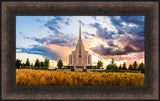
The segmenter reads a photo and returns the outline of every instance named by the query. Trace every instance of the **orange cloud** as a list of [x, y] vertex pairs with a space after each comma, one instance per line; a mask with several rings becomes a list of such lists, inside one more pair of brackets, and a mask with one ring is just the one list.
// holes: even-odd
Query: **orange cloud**
[[56, 52], [57, 54], [58, 52], [58, 54], [62, 60], [64, 64], [64, 65], [68, 65], [68, 60], [69, 62], [68, 57], [69, 59], [69, 54], [71, 54], [71, 52], [76, 48], [71, 47], [63, 46], [52, 44], [48, 44], [50, 45], [45, 46]]

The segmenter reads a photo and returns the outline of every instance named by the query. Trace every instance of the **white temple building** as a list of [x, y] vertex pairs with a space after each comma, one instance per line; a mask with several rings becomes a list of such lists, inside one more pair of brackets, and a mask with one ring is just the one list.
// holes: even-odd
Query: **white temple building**
[[76, 72], [76, 70], [79, 71], [83, 71], [81, 70], [86, 69], [86, 66], [92, 66], [92, 58], [91, 54], [87, 53], [89, 52], [85, 50], [84, 47], [81, 37], [81, 21], [79, 21], [79, 37], [78, 42], [76, 46], [76, 50], [72, 51], [72, 54], [69, 55], [69, 62], [68, 66], [73, 66]]

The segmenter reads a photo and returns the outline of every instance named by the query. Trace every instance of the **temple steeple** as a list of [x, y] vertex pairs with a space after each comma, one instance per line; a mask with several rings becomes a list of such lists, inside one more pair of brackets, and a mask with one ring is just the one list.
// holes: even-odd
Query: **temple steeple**
[[79, 40], [81, 40], [81, 20], [79, 20]]
[[85, 50], [81, 37], [81, 22], [79, 19], [79, 37], [78, 42], [76, 46], [76, 50], [72, 51], [72, 54], [69, 55], [69, 64], [67, 65], [72, 66], [73, 66], [76, 72], [77, 71], [83, 71], [83, 69], [86, 69], [86, 66], [92, 66], [92, 61], [91, 54], [87, 53], [89, 52]]

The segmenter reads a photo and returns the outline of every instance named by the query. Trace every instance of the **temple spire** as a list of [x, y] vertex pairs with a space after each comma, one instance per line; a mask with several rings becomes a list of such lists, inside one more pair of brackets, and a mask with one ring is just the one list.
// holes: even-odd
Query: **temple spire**
[[81, 20], [79, 20], [79, 40], [81, 40]]

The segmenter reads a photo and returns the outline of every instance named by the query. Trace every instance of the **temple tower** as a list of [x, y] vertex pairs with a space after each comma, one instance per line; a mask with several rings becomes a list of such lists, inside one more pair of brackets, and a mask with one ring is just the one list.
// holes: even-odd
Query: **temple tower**
[[91, 56], [88, 52], [88, 51], [85, 50], [84, 47], [81, 37], [81, 21], [79, 21], [79, 37], [78, 42], [76, 46], [76, 50], [71, 52], [73, 53], [69, 55], [69, 66], [74, 66], [75, 71], [83, 71], [81, 70], [86, 69], [86, 66], [91, 66], [92, 65], [92, 61]]

